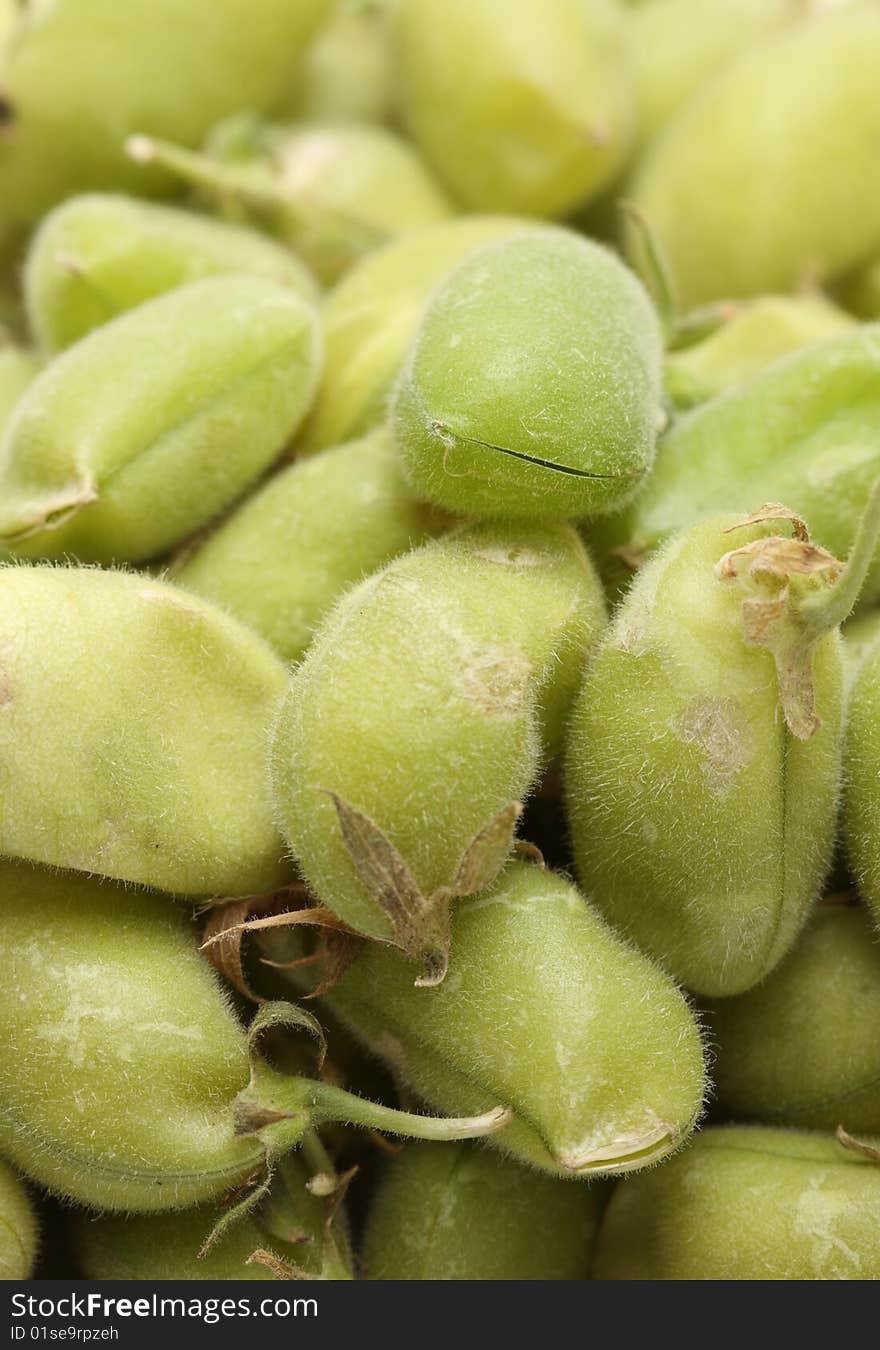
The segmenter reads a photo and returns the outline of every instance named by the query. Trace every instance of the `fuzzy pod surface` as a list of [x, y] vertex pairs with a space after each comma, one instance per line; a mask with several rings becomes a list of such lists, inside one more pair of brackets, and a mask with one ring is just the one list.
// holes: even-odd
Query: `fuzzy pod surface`
[[470, 210], [508, 211], [543, 217], [563, 217], [595, 194], [613, 177], [630, 148], [635, 122], [634, 87], [622, 15], [616, 5], [605, 0], [400, 0], [394, 14], [394, 49], [400, 84], [399, 101], [405, 125], [454, 195]]
[[625, 503], [652, 465], [660, 409], [661, 337], [657, 317], [642, 284], [611, 252], [567, 230], [548, 229], [487, 245], [463, 260], [434, 290], [411, 343], [392, 402], [391, 423], [406, 472], [418, 494], [451, 510], [486, 516], [558, 519], [601, 514]]
[[640, 143], [651, 142], [691, 97], [722, 70], [767, 35], [804, 16], [804, 0], [647, 0], [634, 8], [629, 23], [636, 82]]
[[31, 1276], [36, 1256], [38, 1233], [36, 1218], [32, 1204], [23, 1184], [15, 1172], [4, 1162], [0, 1161], [0, 1281], [26, 1280]]
[[445, 982], [434, 988], [415, 988], [411, 968], [395, 951], [369, 945], [326, 999], [368, 1050], [385, 1060], [403, 1083], [439, 1110], [480, 1110], [495, 1100], [513, 1107], [514, 1118], [491, 1142], [516, 1159], [558, 1176], [582, 1178], [643, 1167], [673, 1152], [689, 1134], [701, 1111], [705, 1082], [699, 1029], [686, 1000], [668, 976], [613, 931], [568, 880], [528, 864], [513, 861], [483, 897], [458, 903], [452, 914], [452, 961]]
[[396, 452], [384, 427], [362, 438], [287, 467], [270, 480], [187, 556], [173, 574], [176, 583], [210, 600], [258, 632], [286, 663], [302, 659], [321, 620], [348, 587], [449, 526], [445, 518], [416, 501], [404, 480]]
[[90, 187], [162, 192], [170, 185], [163, 177], [144, 183], [142, 174], [126, 161], [122, 147], [127, 133], [146, 132], [196, 146], [214, 122], [241, 108], [270, 108], [293, 76], [304, 45], [328, 9], [328, 0], [191, 0], [185, 5], [171, 0], [56, 0], [22, 7], [0, 59], [0, 89], [8, 111], [0, 152], [0, 177], [3, 183], [0, 236], [27, 228], [59, 200]]
[[286, 683], [286, 668], [259, 637], [200, 598], [149, 577], [94, 569], [10, 565], [0, 568], [0, 762], [4, 787], [0, 807], [0, 849], [4, 854], [188, 894], [234, 895], [270, 889], [290, 877], [272, 812], [266, 764], [266, 738]]
[[[704, 517], [731, 510], [746, 513], [758, 502], [783, 502], [807, 520], [813, 539], [842, 559], [851, 547], [864, 501], [880, 470], [880, 446], [875, 429], [880, 412], [880, 325], [867, 325], [827, 338], [779, 360], [753, 378], [681, 416], [659, 442], [653, 470], [640, 495], [619, 514], [591, 523], [588, 537], [603, 570], [617, 581], [623, 572], [620, 555], [636, 565], [669, 537]], [[860, 601], [867, 604], [880, 597], [880, 556], [866, 578]]]
[[833, 1136], [759, 1127], [724, 1126], [704, 1130], [686, 1151], [662, 1168], [625, 1181], [615, 1188], [600, 1228], [593, 1274], [596, 1279], [647, 1280], [875, 1280], [880, 1266], [880, 1170], [876, 1163], [843, 1148]]
[[447, 219], [453, 212], [448, 198], [412, 145], [387, 127], [355, 123], [300, 126], [264, 123], [245, 113], [219, 125], [213, 132], [202, 155], [144, 137], [131, 138], [128, 152], [139, 162], [166, 167], [197, 188], [203, 198], [224, 213], [260, 226], [300, 254], [324, 283], [332, 283], [360, 257], [408, 230]]
[[[275, 731], [272, 760], [276, 812], [294, 855], [321, 903], [361, 933], [382, 941], [401, 941], [402, 910], [411, 913], [414, 932], [403, 946], [415, 960], [448, 948], [448, 907], [453, 897], [488, 885], [479, 854], [488, 847], [485, 865], [499, 867], [510, 845], [520, 803], [560, 741], [584, 651], [595, 642], [604, 623], [604, 601], [593, 569], [573, 527], [477, 525], [463, 528], [393, 562], [349, 593], [331, 613], [290, 682]], [[395, 875], [390, 885], [371, 867], [380, 854]]]
[[44, 351], [58, 352], [120, 314], [181, 285], [218, 274], [236, 273], [259, 276], [289, 287], [307, 301], [317, 301], [317, 287], [306, 266], [287, 250], [257, 232], [178, 209], [117, 194], [94, 193], [76, 197], [55, 208], [42, 222], [30, 244], [22, 276], [29, 324]]
[[667, 356], [665, 371], [666, 388], [674, 403], [681, 407], [689, 407], [719, 395], [760, 373], [779, 359], [806, 346], [853, 327], [852, 317], [821, 295], [766, 296], [734, 306], [732, 316], [704, 340]]
[[284, 1158], [275, 1176], [270, 1194], [253, 1216], [246, 1216], [201, 1258], [197, 1255], [218, 1216], [214, 1205], [170, 1213], [77, 1215], [72, 1224], [72, 1245], [77, 1263], [85, 1278], [93, 1280], [231, 1280], [264, 1281], [278, 1278], [278, 1271], [250, 1258], [255, 1252], [266, 1251], [307, 1278], [325, 1280], [352, 1279], [344, 1234], [338, 1223], [325, 1232], [328, 1217], [326, 1202], [306, 1189], [310, 1174], [298, 1156]]
[[875, 189], [876, 142], [880, 136], [880, 105], [876, 97], [876, 73], [880, 55], [880, 13], [874, 3], [860, 3], [805, 20], [764, 41], [690, 99], [646, 154], [633, 184], [633, 197], [652, 227], [669, 262], [682, 303], [689, 307], [726, 296], [745, 296], [793, 290], [808, 281], [821, 282], [839, 277], [876, 254], [880, 240], [880, 198]]
[[876, 927], [880, 930], [880, 837], [877, 832], [880, 821], [880, 647], [875, 638], [869, 646], [853, 679], [847, 711], [843, 820], [843, 828], [847, 851], [861, 894], [870, 908]]
[[[786, 538], [773, 539], [768, 523], [725, 533], [735, 516], [702, 522], [672, 539], [638, 574], [586, 673], [569, 722], [566, 768], [567, 808], [579, 879], [606, 917], [694, 991], [714, 997], [741, 993], [765, 977], [795, 941], [830, 865], [839, 793], [842, 737], [842, 660], [839, 634], [834, 630], [816, 636], [804, 669], [795, 602], [823, 586], [823, 576], [797, 571], [812, 546]], [[782, 601], [782, 615], [768, 623], [770, 640], [779, 642], [781, 668], [770, 650], [746, 643], [748, 606]], [[754, 574], [742, 556], [743, 570], [723, 580], [715, 568], [735, 545], [759, 550]], [[781, 568], [777, 587], [761, 595], [762, 547], [767, 566]], [[816, 702], [799, 707], [802, 673]]]
[[20, 556], [61, 558], [72, 554], [84, 562], [139, 561], [159, 554], [202, 526], [232, 502], [271, 464], [295, 431], [313, 396], [321, 360], [315, 309], [287, 287], [256, 277], [229, 276], [202, 280], [169, 292], [114, 319], [54, 359], [31, 384], [8, 422], [0, 444], [0, 542]]
[[384, 421], [391, 392], [425, 303], [442, 277], [475, 247], [530, 229], [529, 223], [510, 216], [468, 216], [415, 230], [374, 251], [352, 267], [328, 295], [322, 311], [325, 359], [317, 396], [298, 441], [300, 453], [309, 453], [347, 440]]
[[880, 1018], [880, 946], [863, 909], [842, 904], [821, 905], [793, 950], [762, 984], [739, 998], [720, 1000], [707, 1005], [709, 1031], [715, 1047], [713, 1078], [718, 1102], [737, 1117], [776, 1124], [833, 1131], [841, 1123], [851, 1133], [880, 1134], [880, 1050], [875, 1030]]
[[40, 370], [40, 361], [36, 355], [10, 343], [4, 343], [0, 337], [0, 437], [18, 401]]
[[605, 1192], [604, 1187], [580, 1185], [544, 1175], [483, 1148], [425, 1144], [407, 1145], [402, 1154], [387, 1164], [369, 1208], [364, 1243], [364, 1277], [372, 1280], [586, 1280]]
[[0, 920], [7, 969], [0, 996], [4, 1034], [0, 1048], [0, 1148], [14, 1163], [49, 1189], [101, 1208], [147, 1210], [191, 1205], [234, 1187], [260, 1162], [260, 1143], [233, 1134], [232, 1101], [249, 1080], [245, 1038], [217, 977], [199, 953], [194, 922], [164, 896], [135, 892], [83, 875], [55, 873], [5, 861], [0, 867], [3, 902]]

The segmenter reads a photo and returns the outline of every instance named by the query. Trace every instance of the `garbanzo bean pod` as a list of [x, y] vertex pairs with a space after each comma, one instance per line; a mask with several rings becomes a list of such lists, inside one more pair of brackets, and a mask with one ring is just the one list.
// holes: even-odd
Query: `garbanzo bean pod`
[[0, 1162], [0, 1281], [24, 1280], [29, 1278], [32, 1273], [37, 1248], [37, 1224], [32, 1204], [20, 1179], [5, 1163]]
[[[765, 977], [785, 954], [805, 922], [831, 861], [841, 773], [843, 669], [838, 625], [851, 610], [880, 531], [880, 492], [875, 486], [846, 568], [810, 542], [805, 525], [782, 506], [766, 506], [745, 521], [710, 519], [674, 538], [641, 570], [588, 670], [569, 725], [566, 771], [568, 813], [580, 881], [605, 915], [692, 990], [711, 996], [740, 994]], [[792, 521], [794, 538], [769, 534], [775, 520]]]
[[522, 801], [560, 740], [583, 653], [596, 639], [605, 617], [598, 581], [575, 531], [570, 526], [466, 527], [389, 565], [342, 598], [292, 677], [277, 724], [271, 758], [277, 816], [302, 871], [323, 905], [365, 936], [397, 945], [423, 967], [423, 981], [442, 980], [448, 959], [450, 904], [489, 885], [508, 854]]
[[875, 641], [869, 644], [854, 675], [849, 698], [846, 734], [843, 827], [848, 855], [862, 895], [870, 908], [876, 926], [880, 929], [880, 842], [877, 837], [880, 818], [880, 649]]

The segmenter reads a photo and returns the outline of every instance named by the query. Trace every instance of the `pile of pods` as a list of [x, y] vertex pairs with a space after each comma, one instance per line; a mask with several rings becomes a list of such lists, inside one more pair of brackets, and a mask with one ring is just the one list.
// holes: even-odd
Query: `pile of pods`
[[119, 1279], [880, 1279], [880, 3], [868, 0], [117, 0], [0, 0], [0, 1274]]

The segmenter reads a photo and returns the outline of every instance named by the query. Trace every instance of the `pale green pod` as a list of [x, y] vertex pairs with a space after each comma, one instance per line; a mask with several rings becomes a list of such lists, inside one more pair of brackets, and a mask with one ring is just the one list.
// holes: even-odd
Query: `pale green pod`
[[235, 1017], [228, 992], [200, 952], [194, 921], [165, 896], [135, 891], [98, 878], [32, 868], [6, 861], [0, 865], [0, 931], [6, 974], [0, 990], [0, 1149], [18, 1166], [49, 1190], [101, 1210], [147, 1212], [186, 1208], [228, 1195], [241, 1203], [214, 1211], [215, 1238], [262, 1201], [261, 1217], [273, 1220], [270, 1181], [282, 1155], [301, 1144], [307, 1164], [316, 1155], [324, 1184], [333, 1170], [314, 1132], [318, 1126], [337, 1120], [428, 1139], [473, 1138], [504, 1126], [510, 1113], [496, 1108], [476, 1119], [440, 1120], [377, 1106], [322, 1080], [278, 1072], [259, 1055], [258, 1038], [267, 1028], [285, 1028], [323, 1039], [315, 1018], [290, 1004], [264, 1003], [246, 1034]]
[[0, 237], [27, 228], [59, 200], [90, 188], [160, 192], [168, 188], [167, 178], [148, 179], [125, 159], [123, 144], [127, 133], [144, 132], [196, 146], [216, 121], [242, 108], [269, 109], [292, 79], [307, 40], [329, 8], [326, 0], [189, 0], [186, 5], [171, 0], [56, 0], [22, 6], [0, 65], [5, 127], [0, 146]]
[[335, 8], [307, 48], [289, 91], [280, 105], [273, 110], [278, 117], [306, 122], [388, 122], [392, 117], [394, 98], [394, 76], [388, 19], [392, 0], [338, 0]]
[[642, 143], [653, 139], [696, 91], [726, 66], [761, 39], [804, 15], [806, 0], [646, 0], [635, 9], [629, 21], [639, 116], [639, 138]]
[[[591, 523], [588, 538], [604, 573], [616, 580], [652, 553], [663, 541], [702, 518], [726, 511], [746, 512], [759, 502], [783, 502], [807, 520], [814, 540], [842, 559], [850, 549], [864, 500], [880, 472], [880, 440], [876, 434], [880, 410], [880, 324], [845, 331], [781, 359], [751, 379], [677, 419], [659, 443], [653, 470], [640, 495], [620, 513]], [[870, 605], [880, 597], [880, 557], [869, 570], [860, 602]]]
[[268, 1251], [282, 1263], [295, 1269], [304, 1279], [345, 1280], [352, 1278], [344, 1231], [338, 1220], [327, 1233], [327, 1202], [307, 1189], [310, 1174], [297, 1154], [281, 1162], [268, 1198], [253, 1216], [245, 1217], [202, 1257], [197, 1256], [218, 1215], [212, 1205], [173, 1213], [77, 1215], [73, 1221], [71, 1238], [75, 1261], [84, 1278], [94, 1280], [230, 1280], [265, 1281], [278, 1278], [278, 1271], [250, 1259], [255, 1252]]
[[723, 297], [788, 291], [804, 283], [833, 280], [875, 255], [880, 244], [880, 195], [876, 191], [876, 147], [880, 133], [880, 103], [875, 96], [880, 51], [880, 11], [874, 3], [862, 3], [804, 21], [768, 39], [696, 92], [645, 155], [631, 193], [654, 231], [670, 265], [683, 306], [689, 307]]
[[600, 191], [621, 166], [631, 144], [635, 120], [633, 80], [623, 15], [610, 0], [399, 0], [394, 17], [395, 52], [401, 110], [407, 128], [454, 195], [470, 210], [507, 211], [542, 217], [563, 217]]
[[22, 397], [0, 440], [0, 543], [22, 556], [59, 558], [73, 554], [83, 561], [144, 560], [168, 550], [230, 505], [277, 458], [308, 408], [317, 380], [320, 346], [315, 309], [288, 288], [256, 277], [228, 276], [198, 281], [141, 305], [91, 333], [52, 361]]
[[217, 274], [234, 273], [257, 275], [289, 287], [308, 301], [317, 301], [317, 285], [306, 268], [292, 253], [256, 232], [217, 221], [181, 209], [148, 203], [127, 196], [96, 193], [73, 198], [48, 214], [29, 246], [23, 277], [28, 317], [32, 332], [45, 350], [55, 353], [129, 309], [184, 284]]
[[851, 1133], [880, 1134], [880, 1045], [875, 1031], [880, 1019], [880, 946], [864, 912], [855, 906], [831, 903], [820, 907], [793, 950], [760, 986], [739, 997], [707, 1004], [708, 1027], [715, 1050], [712, 1075], [719, 1106], [735, 1117], [782, 1125], [831, 1130], [842, 1124]]
[[871, 910], [875, 924], [880, 930], [880, 837], [877, 832], [880, 819], [880, 647], [875, 640], [868, 648], [851, 684], [847, 713], [843, 829], [849, 859], [857, 880], [860, 892]]
[[434, 988], [414, 987], [411, 966], [390, 948], [368, 946], [326, 999], [368, 1049], [386, 1061], [404, 1084], [436, 1108], [478, 1110], [496, 1100], [513, 1107], [514, 1119], [490, 1141], [515, 1159], [556, 1175], [581, 1178], [636, 1169], [661, 1159], [684, 1142], [700, 1113], [705, 1083], [699, 1029], [684, 997], [667, 975], [612, 930], [567, 879], [528, 864], [514, 861], [481, 898], [459, 902], [452, 914], [453, 958], [446, 981]]
[[850, 689], [864, 662], [880, 639], [880, 609], [871, 609], [857, 614], [842, 628], [844, 664], [847, 688]]
[[846, 1149], [831, 1136], [757, 1127], [720, 1127], [704, 1131], [684, 1153], [662, 1168], [617, 1185], [600, 1227], [593, 1278], [607, 1280], [875, 1280], [880, 1269], [880, 1168], [868, 1159]]
[[424, 1144], [407, 1145], [401, 1155], [388, 1163], [370, 1203], [364, 1240], [363, 1277], [369, 1280], [586, 1280], [606, 1189], [600, 1186], [578, 1185], [538, 1173], [480, 1147]]
[[[271, 766], [277, 814], [293, 854], [320, 901], [353, 928], [370, 937], [398, 944], [442, 979], [448, 947], [448, 911], [451, 898], [480, 890], [491, 880], [510, 848], [519, 806], [559, 742], [584, 653], [597, 638], [605, 619], [601, 590], [578, 535], [569, 525], [545, 530], [525, 524], [513, 527], [469, 526], [392, 563], [342, 598], [291, 679], [275, 731]], [[371, 869], [380, 855], [394, 874], [393, 884]]]
[[181, 560], [173, 572], [175, 582], [213, 602], [261, 634], [283, 660], [294, 663], [303, 657], [318, 625], [345, 589], [449, 526], [446, 518], [415, 501], [404, 479], [394, 447], [382, 427], [362, 438], [286, 468], [270, 480]]
[[[713, 997], [741, 993], [764, 978], [786, 953], [804, 924], [831, 862], [840, 784], [843, 676], [839, 634], [810, 606], [835, 602], [843, 593], [828, 588], [840, 564], [805, 541], [798, 521], [796, 538], [773, 536], [769, 522], [734, 531], [736, 517], [706, 520], [671, 540], [638, 574], [586, 673], [568, 728], [565, 793], [579, 879], [606, 917], [694, 991]], [[785, 519], [785, 508], [770, 508], [756, 520]]]
[[148, 577], [89, 569], [7, 566], [0, 569], [0, 852], [51, 865], [98, 873], [183, 894], [241, 894], [270, 889], [290, 877], [272, 812], [266, 769], [266, 739], [286, 682], [286, 668], [257, 636], [200, 598]]
[[10, 343], [5, 343], [0, 334], [0, 437], [19, 399], [40, 370], [40, 361], [36, 355]]
[[689, 407], [717, 396], [760, 373], [779, 359], [802, 348], [853, 327], [853, 318], [819, 294], [800, 296], [767, 296], [732, 306], [731, 316], [709, 335], [695, 344], [668, 353], [665, 368], [666, 389], [674, 403], [680, 407]]
[[369, 255], [352, 268], [328, 296], [321, 315], [326, 357], [316, 399], [298, 442], [299, 453], [310, 453], [362, 434], [385, 419], [391, 392], [424, 306], [438, 281], [475, 247], [530, 229], [528, 222], [501, 216], [467, 216], [415, 230]]
[[23, 1184], [15, 1173], [0, 1160], [0, 1281], [26, 1280], [31, 1276], [36, 1256], [38, 1229], [34, 1210]]
[[234, 218], [258, 224], [300, 254], [324, 283], [331, 283], [363, 255], [411, 229], [447, 219], [452, 215], [451, 203], [412, 145], [391, 130], [370, 124], [286, 125], [263, 123], [246, 114], [218, 125], [201, 155], [142, 136], [130, 139], [128, 153], [140, 163], [163, 165], [199, 189], [203, 198]]
[[662, 343], [658, 319], [642, 284], [610, 251], [567, 230], [549, 229], [490, 244], [466, 257], [434, 290], [414, 336], [392, 401], [391, 423], [407, 475], [418, 494], [451, 510], [478, 515], [554, 519], [591, 516], [617, 508], [633, 495], [651, 466], [659, 421]]

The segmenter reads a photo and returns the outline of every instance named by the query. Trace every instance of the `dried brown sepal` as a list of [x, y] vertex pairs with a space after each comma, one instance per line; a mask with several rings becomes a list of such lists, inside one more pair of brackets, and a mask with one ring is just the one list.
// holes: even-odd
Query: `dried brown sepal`
[[371, 1142], [379, 1151], [391, 1156], [396, 1156], [400, 1154], [405, 1147], [405, 1143], [396, 1142], [375, 1130], [370, 1130], [368, 1136]]
[[848, 1133], [840, 1123], [836, 1130], [836, 1138], [841, 1145], [848, 1150], [875, 1162], [880, 1162], [880, 1146], [858, 1139]]
[[254, 896], [233, 900], [209, 910], [203, 934], [202, 949], [213, 966], [238, 992], [251, 1001], [258, 1004], [264, 1001], [261, 995], [252, 989], [244, 973], [241, 956], [241, 937], [246, 922], [254, 913], [266, 913], [277, 902], [274, 896]]
[[247, 1259], [245, 1264], [259, 1264], [268, 1269], [277, 1280], [289, 1281], [293, 1280], [300, 1281], [310, 1280], [314, 1277], [294, 1264], [283, 1259], [269, 1249], [260, 1248], [254, 1251]]
[[334, 988], [361, 953], [366, 941], [357, 934], [329, 929], [324, 933], [319, 951], [315, 955], [320, 960], [323, 972], [317, 985], [303, 997], [310, 1000], [319, 998]]
[[841, 575], [843, 565], [826, 550], [810, 543], [806, 526], [800, 517], [779, 504], [767, 504], [725, 532], [772, 520], [791, 521], [795, 537], [765, 536], [727, 553], [716, 563], [715, 574], [720, 581], [738, 583], [747, 594], [742, 604], [743, 632], [746, 645], [766, 648], [774, 658], [781, 705], [788, 728], [798, 739], [807, 741], [822, 725], [816, 709], [812, 656], [823, 633], [798, 614], [798, 595], [791, 590], [794, 579], [815, 577], [821, 585], [832, 586]]
[[514, 852], [516, 856], [528, 860], [541, 870], [546, 870], [546, 861], [540, 848], [536, 845], [526, 840], [517, 840], [514, 845]]
[[451, 901], [479, 893], [492, 883], [509, 855], [522, 809], [520, 802], [509, 802], [480, 830], [462, 856], [453, 883], [436, 889], [431, 895], [425, 897], [401, 854], [376, 823], [331, 791], [327, 792], [336, 809], [343, 839], [352, 862], [367, 892], [391, 922], [392, 935], [388, 942], [422, 965], [422, 973], [415, 982], [418, 987], [435, 987], [445, 978], [449, 958]]

